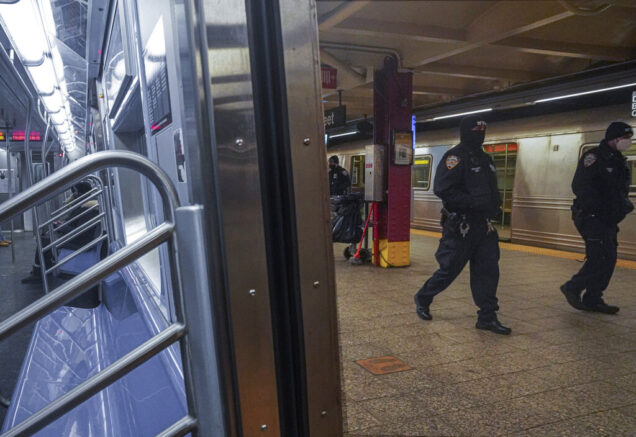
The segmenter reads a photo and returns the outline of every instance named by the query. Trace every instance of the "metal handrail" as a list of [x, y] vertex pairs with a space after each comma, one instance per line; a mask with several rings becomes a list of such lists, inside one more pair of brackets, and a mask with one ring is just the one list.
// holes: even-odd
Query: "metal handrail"
[[[51, 241], [48, 245], [42, 248], [43, 251], [46, 251], [52, 248], [57, 247], [71, 240], [76, 237], [83, 232], [98, 225], [102, 223], [105, 214], [106, 213], [102, 212], [85, 222], [76, 228], [72, 228], [68, 233], [64, 234], [60, 237], [55, 240]], [[85, 215], [96, 208], [92, 208], [74, 218], [75, 219]], [[68, 221], [63, 224], [68, 226]]]
[[[168, 254], [175, 308], [175, 323], [64, 395], [48, 405], [8, 431], [0, 437], [30, 435], [46, 426], [82, 402], [109, 385], [175, 342], [179, 340], [184, 374], [188, 411], [195, 411], [188, 337], [186, 333], [183, 292], [177, 252], [177, 237], [175, 232], [176, 208], [180, 206], [177, 193], [168, 175], [155, 164], [139, 154], [122, 151], [105, 151], [82, 157], [0, 205], [0, 222], [52, 197], [61, 189], [67, 187], [75, 181], [97, 171], [110, 167], [124, 167], [141, 173], [151, 181], [161, 196], [165, 221], [134, 242], [113, 253], [101, 261], [0, 323], [0, 341], [78, 296], [103, 279], [154, 249], [164, 242], [168, 244]], [[167, 435], [175, 435], [185, 429], [192, 430], [196, 429], [195, 419], [188, 415], [163, 432]]]
[[41, 229], [56, 221], [60, 219], [70, 212], [80, 207], [86, 201], [98, 196], [103, 191], [94, 189], [83, 195], [63, 206], [52, 212], [50, 216], [50, 219], [40, 225], [40, 229]]

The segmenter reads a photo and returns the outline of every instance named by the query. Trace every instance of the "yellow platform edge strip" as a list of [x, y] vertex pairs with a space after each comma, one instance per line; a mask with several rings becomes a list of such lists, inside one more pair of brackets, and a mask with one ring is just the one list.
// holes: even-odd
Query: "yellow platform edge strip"
[[[500, 242], [500, 247], [501, 249], [541, 255], [574, 260], [583, 260], [585, 254], [579, 253], [545, 248], [541, 247], [521, 245], [512, 243]], [[415, 229], [411, 229], [412, 234], [437, 238], [441, 238], [441, 233]], [[617, 267], [619, 267], [636, 270], [636, 261], [620, 259], [617, 262]]]

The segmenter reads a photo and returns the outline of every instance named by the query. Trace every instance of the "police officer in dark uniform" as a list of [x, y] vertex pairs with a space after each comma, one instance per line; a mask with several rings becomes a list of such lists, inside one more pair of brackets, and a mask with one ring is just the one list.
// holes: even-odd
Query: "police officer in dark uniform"
[[339, 165], [339, 160], [338, 156], [334, 155], [329, 158], [329, 182], [330, 196], [347, 194], [350, 190], [351, 181], [348, 172], [344, 168]]
[[609, 126], [600, 145], [587, 151], [580, 159], [572, 184], [572, 189], [576, 197], [572, 209], [572, 216], [575, 225], [585, 242], [586, 260], [579, 272], [560, 288], [570, 305], [579, 310], [615, 314], [619, 311], [619, 307], [606, 304], [603, 299], [603, 293], [609, 283], [617, 261], [617, 244], [618, 224], [635, 208], [629, 199], [630, 171], [626, 159], [621, 152], [630, 148], [633, 131], [628, 124], [621, 122], [613, 122]]
[[506, 335], [511, 333], [511, 329], [502, 325], [497, 318], [496, 312], [499, 308], [496, 293], [499, 277], [498, 261], [500, 253], [497, 233], [489, 220], [498, 216], [502, 203], [497, 185], [496, 170], [491, 158], [481, 149], [485, 135], [486, 123], [478, 117], [465, 117], [460, 124], [461, 143], [446, 152], [438, 166], [435, 178], [434, 193], [443, 200], [442, 219], [443, 234], [435, 255], [440, 267], [426, 282], [415, 296], [416, 310], [419, 317], [425, 320], [431, 320], [430, 306], [434, 297], [448, 287], [470, 260], [470, 282], [473, 299], [479, 308], [476, 328]]

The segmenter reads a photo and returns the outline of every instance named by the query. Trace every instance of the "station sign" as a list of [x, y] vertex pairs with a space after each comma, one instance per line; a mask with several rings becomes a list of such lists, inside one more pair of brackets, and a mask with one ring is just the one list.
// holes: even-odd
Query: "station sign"
[[347, 106], [343, 105], [330, 109], [324, 111], [324, 123], [325, 129], [328, 129], [336, 127], [344, 126], [346, 122], [346, 107]]
[[631, 116], [634, 117], [636, 117], [636, 91], [633, 91], [632, 94], [631, 112]]
[[321, 65], [321, 69], [322, 89], [337, 89], [337, 69], [325, 65]]

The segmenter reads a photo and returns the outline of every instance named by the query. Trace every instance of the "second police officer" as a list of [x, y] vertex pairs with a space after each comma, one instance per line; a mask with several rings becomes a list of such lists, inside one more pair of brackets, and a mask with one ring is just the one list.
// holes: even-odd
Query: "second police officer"
[[349, 193], [351, 184], [351, 180], [347, 171], [339, 165], [339, 160], [338, 156], [334, 155], [328, 159], [329, 167], [329, 182], [330, 196], [341, 195]]
[[506, 335], [511, 333], [511, 329], [502, 325], [499, 321], [496, 313], [499, 308], [496, 293], [499, 277], [498, 261], [500, 256], [498, 235], [489, 220], [499, 216], [502, 203], [497, 184], [495, 167], [491, 159], [482, 149], [487, 124], [479, 117], [471, 116], [463, 119], [460, 124], [460, 143], [446, 152], [437, 168], [433, 192], [443, 201], [442, 220], [443, 233], [435, 256], [439, 264], [439, 269], [428, 279], [415, 296], [416, 311], [419, 317], [425, 320], [432, 320], [430, 309], [434, 297], [448, 287], [462, 271], [466, 264], [470, 261], [470, 285], [473, 298], [479, 309], [476, 328]]
[[617, 244], [618, 224], [635, 208], [629, 199], [629, 187], [631, 183], [630, 171], [625, 158], [621, 152], [630, 148], [633, 131], [629, 125], [623, 122], [612, 122], [607, 129], [605, 136], [600, 145], [589, 150], [581, 157], [571, 185], [576, 198], [572, 207], [572, 216], [575, 225], [585, 242], [586, 260], [579, 272], [560, 288], [570, 305], [579, 310], [615, 314], [619, 311], [619, 306], [605, 304], [603, 294], [609, 283], [617, 261]]

